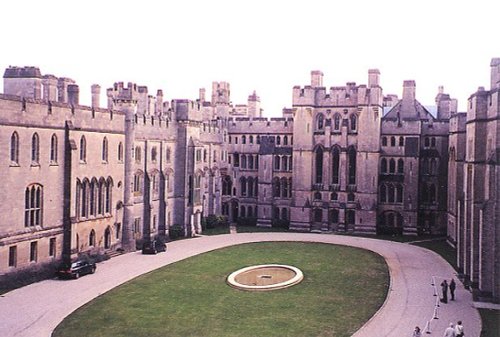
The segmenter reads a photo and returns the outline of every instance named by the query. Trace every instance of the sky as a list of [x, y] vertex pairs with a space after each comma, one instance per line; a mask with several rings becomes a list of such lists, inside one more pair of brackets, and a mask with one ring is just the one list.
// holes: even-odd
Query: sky
[[321, 70], [324, 74], [324, 87], [341, 86], [347, 82], [368, 83], [368, 69], [377, 68], [381, 71], [381, 84], [384, 94], [396, 94], [401, 97], [403, 80], [414, 79], [417, 86], [417, 99], [425, 105], [432, 105], [440, 84], [454, 98], [458, 99], [460, 111], [465, 111], [467, 98], [481, 86], [489, 89], [490, 59], [500, 56], [499, 22], [500, 0], [457, 1], [441, 0], [378, 0], [324, 1], [320, 0], [282, 1], [191, 0], [173, 1], [88, 0], [84, 1], [34, 0], [17, 0], [0, 2], [0, 29], [2, 33], [0, 53], [0, 70], [11, 66], [38, 66], [42, 73], [73, 78], [80, 86], [80, 104], [90, 105], [90, 86], [95, 83], [102, 86], [101, 103], [106, 106], [105, 89], [120, 81], [147, 85], [151, 94], [155, 95], [158, 88], [163, 90], [165, 99], [184, 98], [197, 99], [199, 88], [205, 87], [209, 98], [212, 81], [226, 81], [231, 83], [231, 101], [236, 104], [246, 103], [247, 97], [255, 90], [260, 97], [265, 116], [280, 116], [283, 107], [291, 107], [293, 85], [310, 85], [310, 70]]

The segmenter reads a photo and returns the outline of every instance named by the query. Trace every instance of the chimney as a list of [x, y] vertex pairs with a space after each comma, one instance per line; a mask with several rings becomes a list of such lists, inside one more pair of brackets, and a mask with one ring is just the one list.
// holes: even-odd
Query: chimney
[[318, 87], [323, 87], [323, 74], [321, 71], [317, 70], [313, 71], [311, 71], [311, 85], [313, 88]]
[[416, 85], [414, 80], [405, 80], [403, 84], [403, 96], [402, 98], [403, 102], [409, 102], [407, 103], [413, 102], [415, 101], [416, 93]]
[[157, 90], [155, 105], [155, 114], [159, 116], [161, 116], [163, 113], [163, 91], [160, 89]]
[[205, 96], [206, 92], [205, 88], [200, 88], [199, 91], [199, 100], [201, 103], [205, 101]]
[[380, 77], [380, 71], [377, 69], [369, 69], [368, 72], [369, 75], [368, 80], [368, 85], [371, 89], [371, 87], [376, 87], [380, 85], [379, 83]]
[[107, 96], [107, 106], [108, 110], [112, 110], [113, 108], [113, 88], [108, 88], [106, 92]]
[[490, 90], [494, 90], [495, 89], [500, 88], [500, 58], [493, 58], [490, 63], [491, 69], [491, 85]]
[[97, 84], [93, 84], [91, 87], [91, 107], [94, 108], [98, 108], [100, 105], [100, 95], [101, 87]]
[[43, 90], [43, 100], [48, 102], [49, 101], [57, 101], [58, 96], [57, 95], [57, 77], [56, 77], [52, 75], [44, 75], [42, 80]]
[[76, 83], [71, 79], [62, 77], [58, 79], [57, 87], [58, 93], [58, 101], [62, 103], [68, 103], [68, 85]]
[[75, 84], [69, 84], [67, 88], [68, 102], [70, 105], [74, 106], [79, 105], [79, 86]]

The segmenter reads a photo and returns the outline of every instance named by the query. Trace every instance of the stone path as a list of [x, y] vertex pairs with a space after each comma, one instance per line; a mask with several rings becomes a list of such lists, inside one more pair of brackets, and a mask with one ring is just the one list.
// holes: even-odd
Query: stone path
[[401, 337], [410, 336], [416, 324], [423, 329], [430, 323], [430, 327], [424, 331], [423, 336], [442, 336], [445, 328], [450, 322], [463, 321], [467, 337], [479, 337], [481, 328], [480, 316], [473, 306], [471, 294], [465, 290], [461, 283], [457, 281], [456, 300], [441, 305], [435, 310], [436, 301], [434, 282], [438, 287], [442, 279], [449, 279], [456, 274], [452, 267], [438, 255], [425, 249], [411, 245], [366, 238], [333, 235], [288, 233], [242, 233], [200, 237], [169, 243], [167, 253], [145, 256], [137, 252], [122, 255], [99, 264], [96, 273], [72, 281], [48, 280], [27, 286], [7, 293], [0, 297], [0, 337], [49, 337], [57, 325], [69, 314], [87, 302], [113, 288], [137, 276], [165, 265], [208, 251], [241, 243], [265, 241], [302, 241], [340, 244], [368, 249], [382, 255], [388, 263], [391, 276], [391, 284], [387, 299], [381, 308], [354, 336], [359, 337]]

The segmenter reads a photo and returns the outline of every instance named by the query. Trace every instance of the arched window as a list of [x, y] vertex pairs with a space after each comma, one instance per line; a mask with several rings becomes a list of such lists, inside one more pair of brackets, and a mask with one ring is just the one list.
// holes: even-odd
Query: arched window
[[43, 187], [38, 184], [34, 184], [27, 187], [25, 191], [25, 227], [40, 226], [42, 225], [42, 216], [43, 194]]
[[232, 181], [230, 176], [229, 175], [225, 175], [222, 181], [222, 194], [225, 195], [231, 195], [232, 189]]
[[293, 161], [293, 157], [291, 156], [289, 156], [289, 165], [288, 167], [291, 172], [292, 169]]
[[382, 184], [380, 187], [380, 202], [385, 203], [383, 202], [387, 202], [387, 189], [385, 184]]
[[171, 161], [171, 151], [170, 147], [167, 147], [166, 152], [166, 159], [167, 163], [170, 163]]
[[288, 198], [289, 192], [288, 179], [284, 177], [282, 178], [281, 179], [281, 197], [284, 198]]
[[398, 203], [402, 203], [403, 201], [403, 186], [401, 184], [397, 184], [396, 187], [396, 202]]
[[388, 186], [388, 202], [390, 203], [394, 203], [395, 201], [395, 190], [394, 185], [390, 184]]
[[254, 157], [253, 155], [249, 155], [248, 162], [248, 168], [252, 170], [254, 169]]
[[429, 147], [430, 145], [430, 141], [429, 137], [425, 137], [424, 140], [424, 147]]
[[432, 148], [435, 148], [436, 146], [436, 139], [435, 137], [431, 137], [431, 144], [430, 144]]
[[[151, 158], [152, 162], [156, 162], [157, 160], [157, 147], [155, 146], [153, 146], [151, 150]], [[205, 151], [205, 157], [206, 155], [206, 149]]]
[[288, 137], [285, 135], [283, 138], [283, 145], [287, 146], [288, 144]]
[[404, 146], [404, 137], [400, 136], [402, 137], [399, 137], [399, 146]]
[[83, 134], [80, 140], [80, 162], [85, 163], [87, 158], [86, 143], [85, 135], [84, 137]]
[[280, 179], [278, 177], [274, 177], [276, 178], [273, 178], [273, 197], [278, 198], [280, 197], [281, 189]]
[[107, 137], [105, 137], [103, 138], [102, 147], [102, 160], [103, 162], [107, 162], [108, 160], [108, 144]]
[[391, 173], [395, 173], [396, 169], [396, 164], [394, 159], [392, 157], [389, 161], [389, 172]]
[[334, 131], [340, 131], [340, 120], [341, 118], [339, 114], [335, 114], [334, 119]]
[[246, 169], [247, 165], [247, 160], [246, 155], [242, 154], [241, 157], [241, 167], [242, 169]]
[[387, 174], [387, 162], [386, 158], [382, 158], [381, 161], [381, 173], [385, 174], [386, 172]]
[[332, 150], [332, 184], [339, 184], [340, 180], [340, 153], [339, 148], [335, 146]]
[[252, 144], [254, 143], [254, 139], [253, 135], [250, 135], [249, 138], [249, 143]]
[[282, 137], [278, 136], [276, 138], [276, 145], [281, 145], [281, 138]]
[[382, 137], [382, 146], [387, 146], [387, 137]]
[[260, 144], [260, 135], [257, 135], [256, 142], [258, 144]]
[[397, 146], [396, 145], [396, 139], [393, 135], [390, 139], [391, 147]]
[[135, 161], [138, 163], [142, 162], [141, 161], [141, 148], [140, 146], [136, 146], [135, 149]]
[[322, 199], [321, 192], [317, 191], [316, 191], [313, 196], [314, 198], [314, 200], [320, 200]]
[[336, 209], [330, 209], [329, 212], [329, 222], [332, 223], [338, 223], [339, 221], [339, 211]]
[[89, 246], [94, 247], [96, 243], [96, 235], [94, 230], [93, 229], [90, 231], [89, 238]]
[[242, 196], [246, 196], [247, 188], [247, 182], [245, 177], [241, 177], [240, 180], [240, 188], [241, 194]]
[[50, 157], [50, 162], [54, 164], [57, 163], [58, 157], [58, 142], [57, 137], [54, 133], [51, 138]]
[[105, 186], [105, 182], [103, 178], [102, 177], [99, 181], [98, 185], [97, 196], [97, 211], [99, 215], [103, 215], [104, 211], [104, 200]]
[[89, 182], [86, 178], [82, 183], [81, 186], [80, 201], [81, 211], [80, 209], [80, 214], [82, 218], [86, 218], [88, 216], [88, 212], [89, 206], [88, 208], [89, 198], [88, 194], [89, 192]]
[[240, 217], [245, 218], [247, 216], [246, 211], [246, 207], [242, 205], [241, 207], [240, 205]]
[[289, 193], [288, 197], [291, 198], [292, 196], [292, 178], [291, 176], [288, 180], [288, 189]]
[[356, 182], [356, 152], [355, 148], [351, 146], [348, 151], [348, 184], [352, 185], [357, 183]]
[[19, 137], [17, 133], [18, 132], [13, 132], [11, 136], [10, 149], [10, 159], [12, 163], [17, 164], [19, 163]]
[[248, 192], [248, 196], [251, 197], [255, 196], [254, 182], [254, 178], [250, 176], [247, 180], [247, 184], [248, 188], [247, 187]]
[[242, 137], [242, 144], [246, 144], [246, 137], [244, 134]]
[[350, 117], [350, 130], [352, 131], [356, 131], [357, 129], [357, 116], [354, 114], [353, 113]]
[[433, 175], [437, 174], [437, 160], [435, 158], [431, 158], [433, 159], [430, 159], [430, 162], [429, 173]]
[[121, 162], [123, 161], [123, 145], [121, 141], [118, 145], [118, 161]]
[[97, 189], [98, 184], [96, 179], [95, 178], [90, 182], [88, 194], [89, 192], [89, 212], [90, 216], [95, 216], [96, 214], [96, 207], [97, 193], [98, 187]]
[[404, 172], [404, 163], [403, 159], [399, 158], [401, 159], [398, 159], [397, 167], [397, 171], [399, 174], [403, 174]]
[[33, 164], [38, 164], [39, 162], [39, 148], [40, 146], [39, 141], [39, 137], [37, 133], [34, 133], [32, 137], [32, 143], [31, 156], [31, 160]]
[[282, 162], [281, 166], [283, 171], [287, 171], [289, 170], [288, 167], [288, 157], [286, 156], [282, 156]]
[[338, 194], [336, 192], [332, 192], [330, 195], [330, 199], [331, 201], [335, 201], [338, 200]]
[[108, 177], [105, 188], [105, 212], [106, 214], [110, 214], [111, 213], [112, 197], [113, 179], [112, 181], [111, 177]]
[[316, 149], [315, 160], [315, 180], [314, 180], [316, 184], [322, 184], [323, 182], [323, 150], [320, 146]]
[[274, 169], [277, 171], [281, 170], [280, 169], [280, 157], [276, 155], [274, 158]]
[[323, 130], [324, 128], [324, 115], [320, 113], [320, 115], [319, 113], [317, 117], [316, 128], [318, 130]]
[[143, 173], [140, 171], [139, 171], [134, 174], [133, 191], [135, 196], [136, 195], [140, 195], [142, 194], [143, 186]]

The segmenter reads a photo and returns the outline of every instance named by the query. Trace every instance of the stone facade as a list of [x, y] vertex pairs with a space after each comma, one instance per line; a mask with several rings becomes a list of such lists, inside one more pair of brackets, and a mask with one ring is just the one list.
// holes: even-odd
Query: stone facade
[[491, 62], [491, 78], [490, 91], [481, 87], [469, 97], [467, 113], [453, 116], [450, 150], [450, 174], [448, 178], [450, 198], [448, 209], [448, 240], [457, 247], [457, 264], [466, 282], [470, 284], [478, 299], [487, 299], [499, 303], [500, 299], [500, 169], [499, 161], [500, 157], [500, 58], [494, 58]]
[[492, 89], [479, 91], [470, 97], [468, 114], [457, 112], [457, 102], [439, 88], [435, 107], [424, 107], [416, 98], [415, 81], [404, 81], [402, 98], [383, 94], [378, 69], [368, 70], [368, 84], [348, 83], [344, 86], [324, 87], [322, 71], [311, 71], [311, 85], [293, 87], [292, 108], [284, 109], [282, 118], [262, 118], [260, 99], [255, 92], [249, 96], [247, 104], [231, 104], [229, 82], [212, 83], [211, 101], [207, 101], [205, 89], [200, 89], [198, 98], [165, 100], [161, 89], [151, 96], [147, 87], [118, 82], [106, 90], [107, 108], [99, 107], [101, 88], [97, 85], [91, 86], [92, 102], [90, 107], [79, 105], [79, 86], [69, 78], [44, 75], [36, 67], [8, 68], [4, 75], [4, 94], [0, 95], [0, 158], [4, 158], [0, 173], [4, 179], [3, 192], [10, 195], [0, 206], [4, 219], [0, 223], [0, 275], [73, 257], [82, 252], [100, 254], [120, 249], [131, 251], [154, 239], [167, 240], [171, 230], [178, 227], [186, 237], [202, 232], [202, 219], [210, 215], [225, 215], [232, 222], [262, 226], [284, 226], [296, 231], [345, 232], [372, 234], [383, 233], [411, 235], [448, 233], [449, 239], [459, 250], [458, 262], [467, 277], [486, 293], [498, 297], [498, 223], [498, 94], [498, 62], [492, 62]]

